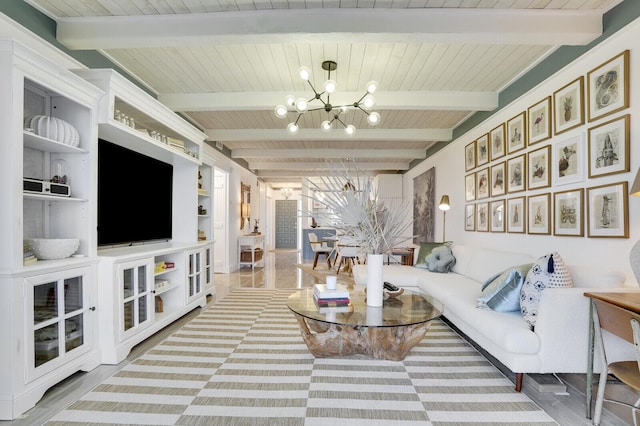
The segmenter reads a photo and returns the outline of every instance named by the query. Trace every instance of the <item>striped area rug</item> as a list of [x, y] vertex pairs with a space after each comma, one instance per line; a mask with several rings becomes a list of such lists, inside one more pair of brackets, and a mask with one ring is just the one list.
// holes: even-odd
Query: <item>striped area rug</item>
[[164, 341], [55, 416], [46, 425], [97, 424], [193, 425], [445, 425], [470, 424], [511, 425], [558, 425], [555, 421], [525, 395], [514, 391], [514, 385], [482, 356], [441, 321], [436, 320], [422, 342], [401, 362], [369, 359], [362, 356], [316, 359], [309, 353], [301, 337], [297, 322], [286, 306], [286, 299], [293, 290], [237, 290], [210, 307]]

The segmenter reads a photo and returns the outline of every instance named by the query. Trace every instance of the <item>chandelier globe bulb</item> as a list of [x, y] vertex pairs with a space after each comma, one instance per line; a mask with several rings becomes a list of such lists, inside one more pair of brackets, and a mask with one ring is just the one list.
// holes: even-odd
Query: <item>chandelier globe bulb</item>
[[326, 120], [321, 123], [321, 128], [324, 132], [328, 132], [331, 131], [331, 122], [328, 120]]
[[304, 98], [298, 98], [295, 103], [295, 107], [297, 111], [301, 113], [306, 111], [308, 107], [308, 101]]
[[375, 97], [371, 96], [372, 95], [367, 95], [363, 100], [362, 105], [363, 105], [365, 109], [371, 109], [376, 103]]
[[327, 93], [331, 94], [335, 92], [336, 91], [337, 85], [336, 81], [330, 79], [324, 82], [324, 88]]
[[277, 105], [274, 110], [276, 117], [281, 118], [281, 119], [286, 117], [288, 112], [288, 110], [286, 106], [284, 105]]
[[347, 136], [352, 136], [355, 134], [356, 130], [355, 126], [354, 126], [350, 124], [345, 127], [344, 131]]
[[378, 84], [376, 81], [371, 81], [367, 83], [367, 92], [371, 94], [372, 93], [373, 93], [377, 90]]
[[310, 79], [311, 72], [309, 68], [305, 66], [301, 66], [298, 70], [298, 74], [302, 80], [307, 81]]
[[296, 100], [296, 98], [292, 95], [288, 95], [286, 98], [286, 105], [290, 107], [294, 107]]
[[298, 133], [299, 127], [294, 123], [289, 123], [287, 127], [287, 132], [292, 135], [294, 135]]
[[378, 124], [380, 120], [380, 114], [376, 112], [372, 112], [367, 116], [367, 120], [370, 125], [374, 125], [374, 126]]

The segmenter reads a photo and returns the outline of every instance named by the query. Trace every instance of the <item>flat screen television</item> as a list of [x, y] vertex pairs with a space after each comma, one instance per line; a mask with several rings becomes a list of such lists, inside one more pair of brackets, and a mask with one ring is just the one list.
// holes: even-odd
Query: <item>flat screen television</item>
[[98, 224], [97, 233], [99, 246], [122, 245], [144, 242], [170, 240], [172, 236], [172, 213], [173, 169], [172, 165], [147, 156], [99, 138], [98, 145]]

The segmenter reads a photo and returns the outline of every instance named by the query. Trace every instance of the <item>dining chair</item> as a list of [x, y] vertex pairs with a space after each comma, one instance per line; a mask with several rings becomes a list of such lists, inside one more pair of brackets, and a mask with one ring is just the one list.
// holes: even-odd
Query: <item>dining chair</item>
[[331, 269], [331, 253], [333, 252], [333, 248], [328, 246], [325, 241], [319, 241], [315, 233], [309, 233], [308, 236], [311, 247], [314, 254], [314, 258], [313, 269], [315, 269], [317, 265], [320, 256], [325, 256], [327, 261], [328, 268]]

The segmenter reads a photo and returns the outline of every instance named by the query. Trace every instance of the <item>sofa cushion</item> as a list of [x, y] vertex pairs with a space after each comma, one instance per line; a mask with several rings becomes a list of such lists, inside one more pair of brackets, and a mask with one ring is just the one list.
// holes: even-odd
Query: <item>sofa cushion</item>
[[532, 267], [528, 273], [522, 287], [520, 304], [523, 317], [528, 324], [533, 328], [535, 324], [538, 312], [538, 308], [540, 301], [540, 295], [545, 288], [552, 288], [573, 287], [572, 279], [568, 268], [561, 257], [557, 252], [540, 257]]
[[490, 309], [501, 312], [520, 311], [520, 295], [522, 286], [525, 278], [532, 265], [531, 263], [510, 268], [495, 276], [486, 281], [482, 289], [482, 294], [477, 300], [477, 307], [481, 308]]
[[434, 249], [445, 245], [444, 243], [434, 242], [422, 242], [419, 249], [418, 254], [415, 265], [420, 268], [428, 269], [427, 265], [425, 260], [427, 256], [429, 256]]
[[510, 267], [535, 262], [536, 258], [527, 254], [501, 251], [487, 248], [453, 244], [452, 251], [457, 263], [453, 266], [452, 271], [473, 279], [481, 283]]
[[428, 269], [432, 272], [445, 273], [450, 272], [452, 268], [456, 261], [455, 257], [453, 256], [450, 248], [446, 246], [441, 246], [433, 249], [429, 255], [424, 259]]

